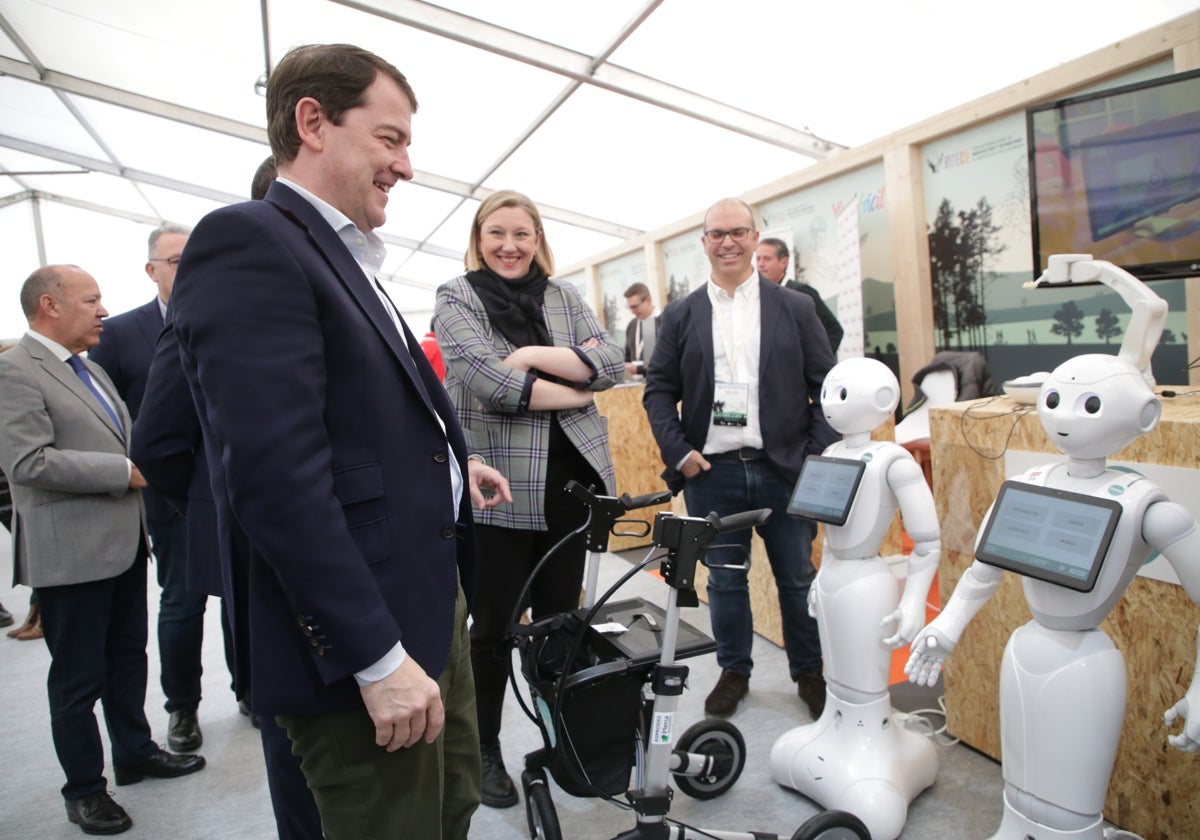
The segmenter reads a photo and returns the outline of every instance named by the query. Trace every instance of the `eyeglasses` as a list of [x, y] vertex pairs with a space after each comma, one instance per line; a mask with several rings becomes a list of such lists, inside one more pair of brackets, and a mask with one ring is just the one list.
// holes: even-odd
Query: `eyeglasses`
[[715, 229], [704, 230], [704, 234], [708, 241], [715, 244], [722, 242], [726, 236], [731, 237], [734, 242], [740, 242], [746, 239], [747, 237], [754, 229], [750, 227], [737, 227], [729, 230]]
[[172, 257], [170, 258], [149, 258], [149, 261], [160, 261], [165, 262], [172, 268], [176, 268], [180, 261], [181, 257]]

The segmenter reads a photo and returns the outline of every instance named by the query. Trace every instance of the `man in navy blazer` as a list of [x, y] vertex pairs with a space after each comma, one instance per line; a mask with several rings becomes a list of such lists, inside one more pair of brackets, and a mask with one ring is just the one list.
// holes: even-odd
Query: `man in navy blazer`
[[[817, 626], [807, 609], [808, 594], [815, 572], [810, 559], [815, 525], [785, 512], [804, 460], [839, 438], [820, 412], [820, 386], [835, 360], [811, 300], [761, 278], [752, 266], [759, 235], [751, 208], [738, 199], [721, 199], [707, 211], [701, 240], [713, 272], [706, 285], [669, 305], [662, 315], [653, 364], [647, 371], [643, 403], [667, 470], [662, 475], [673, 492], [683, 491], [689, 514], [701, 517], [713, 511], [723, 516], [751, 509], [771, 508], [771, 518], [757, 529], [765, 544], [778, 589], [783, 633], [790, 673], [815, 720], [823, 707], [825, 691]], [[708, 587], [710, 613], [722, 676], [706, 700], [706, 714], [729, 717], [748, 691], [753, 627], [746, 571], [712, 567]], [[735, 564], [745, 561], [734, 552], [710, 551], [709, 561]], [[750, 534], [745, 529], [728, 538], [749, 550]]]
[[[238, 660], [249, 664], [255, 712], [274, 715], [287, 730], [316, 801], [326, 837], [465, 837], [480, 794], [480, 758], [466, 619], [475, 566], [470, 502], [495, 504], [508, 492], [499, 473], [471, 458], [450, 403], [415, 339], [377, 281], [385, 246], [371, 231], [383, 224], [390, 190], [413, 175], [408, 156], [416, 98], [403, 75], [383, 59], [353, 46], [316, 45], [292, 49], [270, 74], [267, 93], [268, 133], [280, 176], [262, 200], [216, 210], [197, 224], [183, 257], [171, 307], [183, 366], [199, 414], [222, 539], [231, 539], [232, 563], [247, 567], [245, 632], [235, 627]], [[497, 492], [484, 502], [483, 487]]]
[[[153, 486], [142, 491], [161, 593], [158, 618], [161, 684], [169, 717], [167, 744], [174, 751], [195, 751], [203, 741], [197, 714], [201, 695], [203, 625], [207, 599], [205, 591], [189, 588], [187, 581], [188, 560], [185, 517]], [[136, 422], [139, 413], [157, 338], [162, 329], [166, 309], [170, 299], [178, 263], [190, 231], [181, 225], [168, 224], [155, 228], [149, 235], [146, 272], [157, 287], [156, 297], [145, 305], [106, 319], [100, 343], [89, 352], [89, 358], [105, 369]]]
[[[228, 589], [244, 595], [247, 587], [225, 582], [221, 570], [234, 571], [231, 565], [221, 563], [222, 547], [200, 424], [182, 366], [173, 322], [169, 310], [151, 365], [139, 416], [133, 427], [131, 454], [151, 486], [164, 495], [187, 517], [188, 585], [195, 590], [221, 595]], [[269, 789], [279, 840], [322, 840], [320, 816], [285, 731], [269, 716], [255, 716], [262, 740]], [[275, 175], [274, 159], [268, 158], [255, 174], [250, 197], [261, 200]], [[233, 605], [222, 600], [222, 626], [227, 635], [227, 653], [232, 654], [232, 635], [234, 623], [244, 632], [247, 621], [232, 619]], [[236, 695], [247, 710], [250, 690], [248, 668], [237, 669], [231, 660]], [[233, 557], [232, 547], [226, 544], [225, 556]], [[239, 613], [245, 616], [245, 603]]]

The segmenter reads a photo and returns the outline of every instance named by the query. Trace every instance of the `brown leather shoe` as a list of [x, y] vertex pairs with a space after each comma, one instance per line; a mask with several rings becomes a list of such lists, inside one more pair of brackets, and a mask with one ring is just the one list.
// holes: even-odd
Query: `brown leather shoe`
[[705, 700], [705, 713], [710, 716], [726, 718], [732, 716], [741, 700], [748, 694], [748, 675], [738, 671], [729, 669], [723, 669], [716, 685]]
[[6, 636], [19, 640], [33, 640], [43, 638], [40, 616], [39, 605], [35, 602], [30, 605], [25, 622], [20, 626], [8, 632]]
[[814, 721], [820, 718], [826, 704], [826, 685], [823, 675], [820, 671], [801, 672], [796, 679], [798, 696], [807, 706]]
[[65, 805], [68, 818], [71, 823], [79, 825], [83, 833], [91, 835], [109, 835], [121, 833], [132, 827], [132, 821], [127, 812], [105, 791], [75, 800], [66, 800]]

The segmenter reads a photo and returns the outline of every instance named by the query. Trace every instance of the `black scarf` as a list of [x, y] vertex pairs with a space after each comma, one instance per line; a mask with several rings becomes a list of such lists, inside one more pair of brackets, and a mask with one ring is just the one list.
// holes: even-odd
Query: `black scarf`
[[529, 272], [518, 280], [509, 280], [501, 277], [486, 266], [480, 270], [467, 272], [466, 277], [483, 303], [492, 327], [516, 347], [535, 345], [553, 346], [542, 313], [544, 295], [549, 279], [535, 261]]

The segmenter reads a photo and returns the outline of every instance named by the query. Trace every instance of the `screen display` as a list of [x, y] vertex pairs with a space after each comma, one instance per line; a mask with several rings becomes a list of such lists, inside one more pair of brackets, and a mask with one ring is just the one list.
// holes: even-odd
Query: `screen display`
[[787, 512], [792, 515], [836, 525], [843, 525], [847, 519], [866, 465], [863, 461], [822, 456], [809, 456], [806, 460], [790, 500]]
[[1004, 483], [993, 507], [976, 550], [976, 557], [983, 562], [1080, 591], [1092, 591], [1120, 515], [1121, 505], [1114, 500], [1037, 486], [1011, 480]]
[[1027, 110], [1027, 126], [1035, 270], [1040, 275], [1053, 253], [1085, 253], [1121, 266], [1143, 280], [1190, 276], [1200, 271], [1200, 71], [1191, 71], [1035, 106]]

